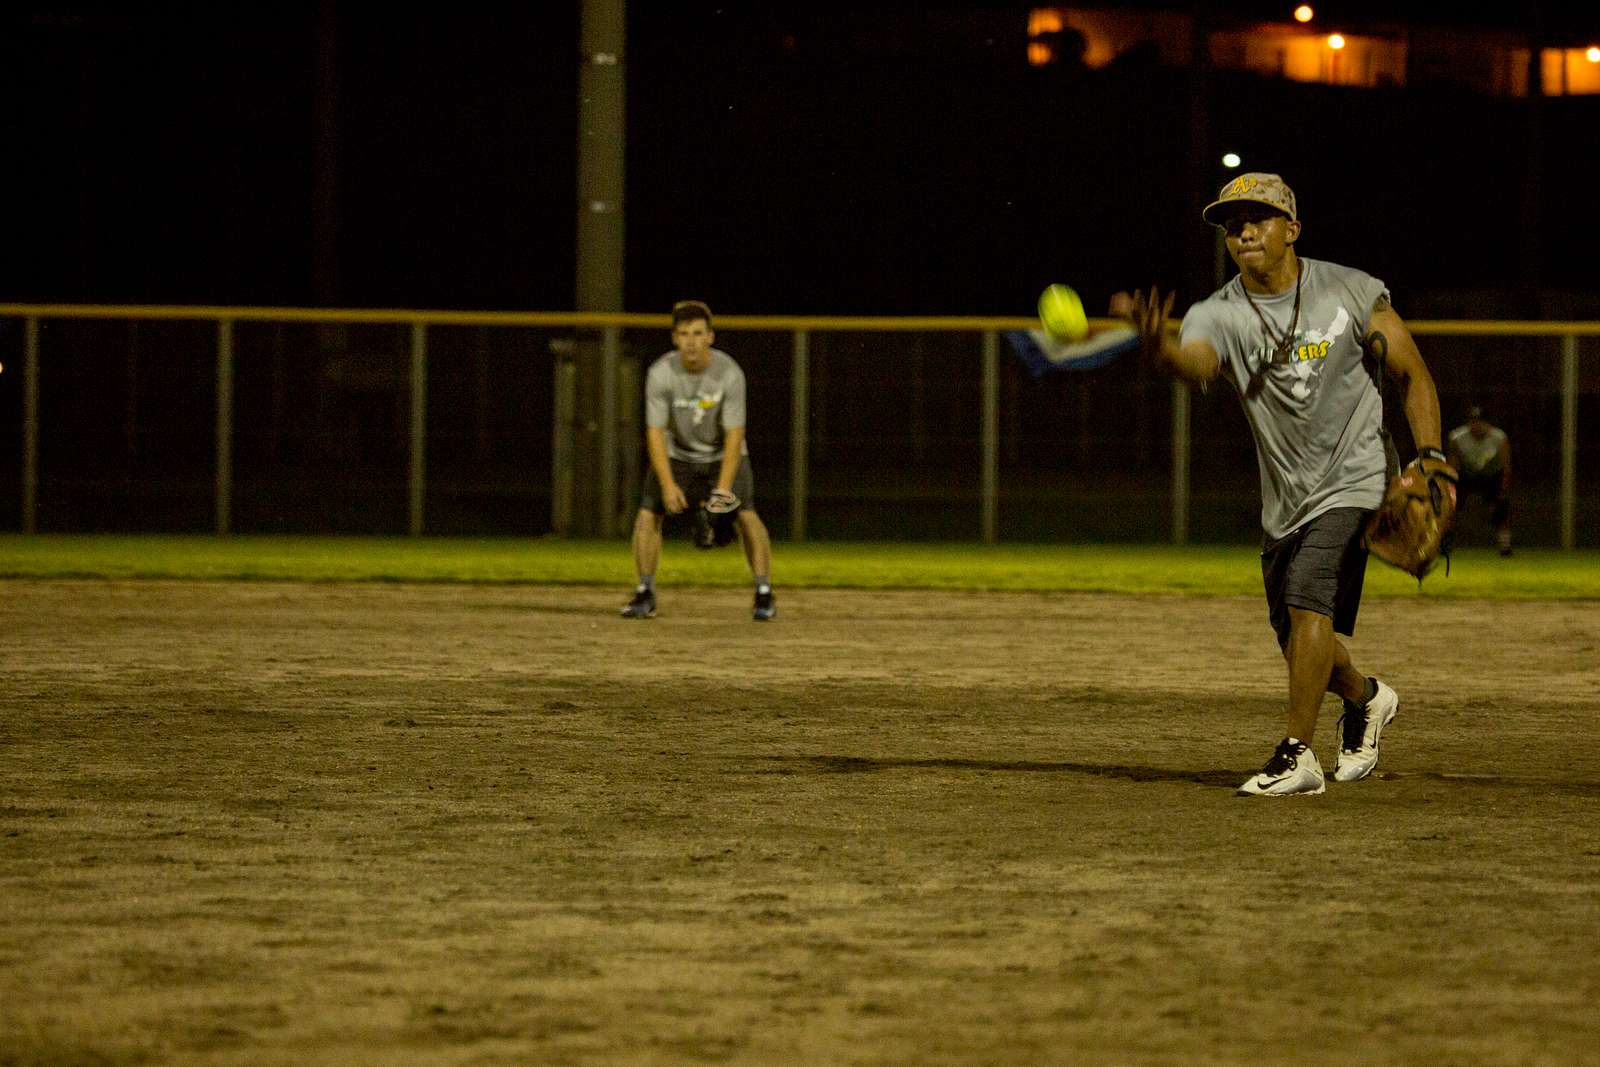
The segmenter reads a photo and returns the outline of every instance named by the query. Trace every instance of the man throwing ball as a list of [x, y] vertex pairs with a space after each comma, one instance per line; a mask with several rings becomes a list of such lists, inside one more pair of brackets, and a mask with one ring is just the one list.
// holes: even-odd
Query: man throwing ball
[[746, 383], [743, 371], [728, 354], [712, 347], [715, 337], [709, 307], [700, 301], [680, 301], [672, 308], [672, 350], [654, 360], [647, 373], [645, 388], [645, 431], [649, 462], [632, 536], [632, 547], [638, 578], [634, 597], [620, 612], [624, 618], [647, 619], [656, 615], [655, 575], [661, 553], [664, 516], [695, 509], [709, 536], [696, 540], [704, 548], [723, 543], [710, 527], [731, 520], [755, 581], [754, 620], [769, 621], [777, 614], [770, 579], [770, 536], [754, 507], [753, 475], [745, 441]]
[[1311, 747], [1325, 691], [1344, 699], [1335, 781], [1364, 779], [1377, 765], [1380, 736], [1399, 708], [1395, 690], [1357, 669], [1340, 635], [1353, 634], [1368, 557], [1362, 535], [1366, 518], [1382, 501], [1388, 476], [1378, 372], [1396, 381], [1423, 469], [1444, 466], [1437, 390], [1412, 337], [1391, 304], [1385, 284], [1362, 271], [1300, 256], [1295, 249], [1302, 230], [1292, 190], [1276, 174], [1250, 173], [1230, 181], [1203, 213], [1204, 220], [1221, 228], [1239, 275], [1186, 312], [1176, 341], [1165, 329], [1174, 299], [1153, 289], [1132, 297], [1131, 317], [1147, 353], [1183, 379], [1204, 384], [1222, 376], [1237, 390], [1256, 443], [1262, 495], [1262, 569], [1270, 619], [1288, 667], [1287, 733], [1263, 768], [1238, 788], [1240, 795], [1265, 796], [1324, 793], [1326, 777]]

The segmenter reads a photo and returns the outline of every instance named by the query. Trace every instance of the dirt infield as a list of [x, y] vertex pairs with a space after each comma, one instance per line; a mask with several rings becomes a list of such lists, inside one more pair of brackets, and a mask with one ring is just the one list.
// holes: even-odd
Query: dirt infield
[[[616, 619], [624, 590], [441, 586], [0, 582], [0, 1064], [693, 1063], [1157, 1063], [1284, 1059], [1374, 1063], [1600, 1063], [1600, 605], [1371, 600], [1353, 645], [1358, 663], [1393, 683], [1403, 700], [1376, 777], [1312, 798], [1237, 800], [1231, 789], [1265, 759], [1281, 731], [1282, 667], [1257, 600], [781, 591], [778, 621], [753, 625], [745, 591], [665, 589], [656, 621]], [[1316, 747], [1331, 767], [1336, 709], [1329, 700]]]

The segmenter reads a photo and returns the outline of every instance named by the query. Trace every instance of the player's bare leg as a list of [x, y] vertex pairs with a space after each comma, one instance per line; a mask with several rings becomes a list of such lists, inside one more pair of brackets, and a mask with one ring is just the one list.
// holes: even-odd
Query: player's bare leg
[[632, 536], [632, 550], [639, 580], [634, 596], [621, 612], [623, 618], [646, 619], [654, 617], [656, 608], [653, 581], [661, 554], [663, 517], [648, 509], [642, 508], [637, 513]]
[[1289, 607], [1290, 635], [1284, 653], [1288, 662], [1289, 686], [1289, 703], [1287, 735], [1310, 744], [1314, 736], [1321, 703], [1332, 682], [1337, 652], [1331, 617], [1314, 611]]
[[1290, 703], [1287, 726], [1288, 736], [1310, 745], [1325, 692], [1342, 698], [1344, 712], [1339, 722], [1339, 754], [1332, 774], [1337, 781], [1349, 782], [1367, 777], [1377, 765], [1380, 735], [1398, 711], [1398, 697], [1391, 687], [1358, 671], [1344, 642], [1333, 632], [1332, 619], [1317, 612], [1290, 607], [1290, 638], [1284, 650], [1289, 669]]
[[775, 600], [770, 583], [771, 553], [769, 533], [759, 515], [751, 509], [745, 508], [736, 513], [736, 526], [744, 553], [756, 586], [753, 616], [756, 621], [768, 621], [776, 615]]
[[736, 517], [736, 521], [742, 547], [752, 575], [757, 577], [770, 576], [771, 560], [770, 537], [766, 527], [758, 514], [747, 508], [741, 508]]
[[648, 509], [641, 508], [637, 513], [632, 535], [632, 548], [637, 576], [655, 575], [658, 568], [662, 545], [663, 517]]
[[1333, 638], [1334, 646], [1334, 658], [1331, 676], [1327, 688], [1329, 692], [1351, 703], [1360, 704], [1366, 699], [1367, 677], [1355, 668], [1349, 652], [1343, 641], [1335, 634]]
[[1316, 612], [1289, 607], [1290, 633], [1284, 648], [1289, 680], [1289, 706], [1286, 735], [1262, 770], [1240, 786], [1237, 793], [1248, 796], [1277, 796], [1301, 794], [1322, 794], [1325, 790], [1325, 777], [1311, 747], [1320, 705], [1331, 682], [1336, 655], [1331, 618]]

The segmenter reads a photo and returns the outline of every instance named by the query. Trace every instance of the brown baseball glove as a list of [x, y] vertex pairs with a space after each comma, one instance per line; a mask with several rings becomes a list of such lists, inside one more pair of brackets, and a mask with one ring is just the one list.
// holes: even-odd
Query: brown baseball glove
[[1447, 574], [1450, 536], [1456, 509], [1458, 473], [1445, 462], [1431, 458], [1418, 458], [1391, 479], [1382, 503], [1368, 518], [1364, 532], [1364, 543], [1373, 555], [1421, 580], [1430, 571], [1441, 555], [1445, 556]]

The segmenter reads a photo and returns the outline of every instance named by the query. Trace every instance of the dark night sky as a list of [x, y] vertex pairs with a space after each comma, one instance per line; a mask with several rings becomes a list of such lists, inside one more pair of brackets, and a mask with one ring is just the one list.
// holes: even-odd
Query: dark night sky
[[[897, 6], [651, 4], [633, 2], [629, 28], [628, 309], [655, 310], [692, 291], [728, 313], [1023, 313], [1044, 282], [1070, 279], [1090, 297], [1145, 281], [1192, 282], [1196, 199], [1187, 152], [1188, 85], [1183, 74], [1128, 61], [1078, 79], [1039, 74], [1020, 63], [1027, 5], [917, 5], [893, 54], [858, 46], [880, 36]], [[0, 76], [7, 95], [5, 201], [11, 206], [0, 293], [21, 300], [312, 304], [316, 4], [25, 5], [0, 17]], [[578, 4], [491, 5], [469, 1], [425, 9], [346, 3], [338, 6], [338, 297], [341, 305], [560, 309], [572, 307]], [[1600, 289], [1588, 250], [1600, 235], [1589, 205], [1600, 97], [1548, 101], [1542, 118], [1540, 256], [1521, 255], [1520, 190], [1529, 173], [1526, 102], [1440, 89], [1360, 92], [1217, 75], [1213, 136], [1296, 185], [1307, 219], [1306, 252], [1366, 266], [1400, 292], [1517, 288]], [[1546, 6], [1546, 27], [1578, 32], [1565, 5]], [[1344, 4], [1351, 17], [1393, 17], [1390, 6]], [[1279, 4], [1243, 3], [1239, 13], [1279, 18]]]

